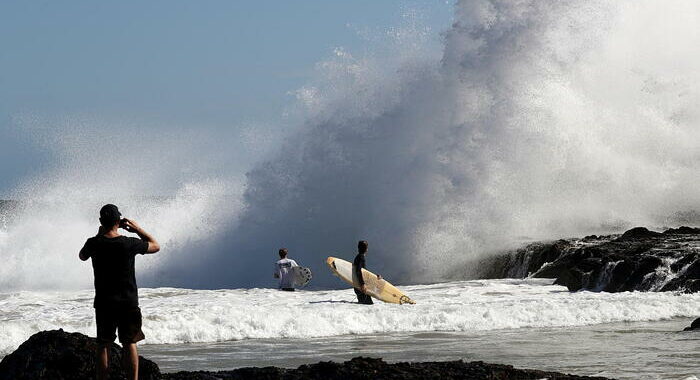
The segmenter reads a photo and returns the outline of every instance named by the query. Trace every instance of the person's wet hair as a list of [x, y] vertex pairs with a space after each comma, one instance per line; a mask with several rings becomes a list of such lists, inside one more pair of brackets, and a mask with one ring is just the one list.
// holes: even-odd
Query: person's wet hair
[[364, 240], [362, 240], [358, 242], [358, 250], [360, 253], [364, 253], [367, 252], [368, 248], [368, 242]]
[[280, 257], [283, 258], [285, 258], [288, 254], [288, 252], [286, 248], [280, 248], [278, 252]]

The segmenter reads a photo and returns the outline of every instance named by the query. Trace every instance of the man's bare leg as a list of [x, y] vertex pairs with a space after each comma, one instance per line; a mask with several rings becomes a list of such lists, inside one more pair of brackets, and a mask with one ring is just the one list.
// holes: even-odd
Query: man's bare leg
[[125, 375], [128, 380], [138, 380], [138, 354], [137, 350], [136, 343], [123, 343], [122, 357]]
[[96, 367], [97, 373], [97, 380], [108, 380], [108, 368], [109, 362], [108, 364], [109, 359], [108, 352], [108, 345], [98, 344], [97, 353], [97, 363]]

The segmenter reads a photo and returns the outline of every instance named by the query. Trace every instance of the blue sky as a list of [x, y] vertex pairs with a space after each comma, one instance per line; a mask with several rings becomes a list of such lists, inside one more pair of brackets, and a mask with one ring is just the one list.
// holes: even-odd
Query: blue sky
[[303, 1], [132, 1], [110, 2], [80, 1], [12, 1], [0, 2], [0, 166], [0, 196], [6, 194], [27, 176], [38, 173], [52, 156], [33, 143], [33, 137], [17, 120], [18, 116], [66, 117], [89, 114], [94, 119], [110, 120], [123, 117], [143, 121], [145, 125], [186, 125], [202, 129], [203, 134], [212, 129], [232, 128], [245, 123], [281, 124], [285, 107], [292, 100], [289, 94], [311, 79], [315, 63], [329, 56], [336, 46], [360, 54], [372, 44], [359, 31], [369, 31], [369, 35], [379, 35], [389, 27], [399, 25], [408, 10], [417, 9], [424, 23], [437, 31], [445, 30], [451, 21], [452, 4], [444, 1], [392, 1], [358, 0], [344, 2], [323, 0]]

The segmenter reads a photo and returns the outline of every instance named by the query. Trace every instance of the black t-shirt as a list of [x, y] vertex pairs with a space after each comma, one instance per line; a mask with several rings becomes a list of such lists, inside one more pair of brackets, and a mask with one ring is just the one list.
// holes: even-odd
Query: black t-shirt
[[95, 292], [94, 307], [106, 307], [110, 308], [133, 307], [138, 306], [138, 293], [134, 270], [135, 255], [147, 253], [148, 242], [132, 237], [119, 236], [112, 238], [108, 238], [102, 235], [98, 235], [87, 240], [83, 249], [87, 256], [92, 258]]

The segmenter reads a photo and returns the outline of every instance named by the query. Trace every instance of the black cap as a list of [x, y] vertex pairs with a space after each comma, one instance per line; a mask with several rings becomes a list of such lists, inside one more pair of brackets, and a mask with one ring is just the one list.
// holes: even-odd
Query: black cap
[[121, 219], [121, 214], [118, 209], [116, 205], [110, 204], [106, 204], [101, 208], [100, 213], [100, 222], [103, 226], [108, 227], [112, 226]]

